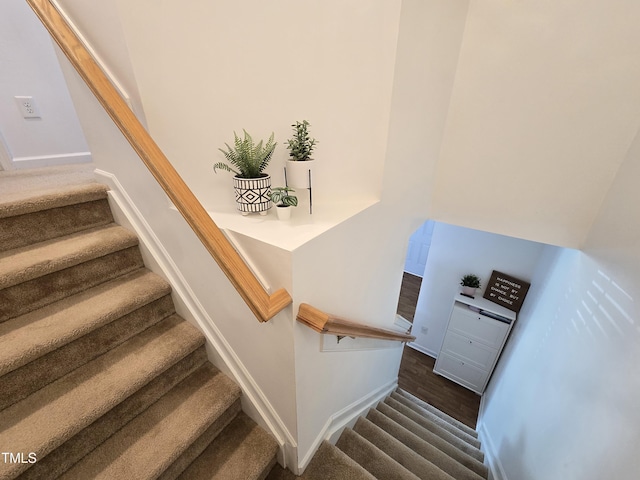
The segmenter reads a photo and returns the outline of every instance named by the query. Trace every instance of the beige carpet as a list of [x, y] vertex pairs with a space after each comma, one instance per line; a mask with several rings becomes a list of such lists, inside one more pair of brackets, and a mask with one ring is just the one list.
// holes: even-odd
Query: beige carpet
[[20, 200], [31, 197], [35, 194], [63, 188], [72, 185], [84, 185], [95, 182], [94, 164], [88, 163], [86, 164], [57, 166], [34, 169], [4, 171], [0, 170], [0, 202]]

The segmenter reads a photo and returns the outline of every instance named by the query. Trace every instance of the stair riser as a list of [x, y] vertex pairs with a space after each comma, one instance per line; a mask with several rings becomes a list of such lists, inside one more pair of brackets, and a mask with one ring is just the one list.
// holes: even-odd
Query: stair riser
[[417, 480], [417, 477], [389, 457], [372, 444], [350, 429], [345, 429], [336, 444], [336, 446], [363, 467], [376, 478], [381, 479], [408, 480]]
[[475, 458], [468, 453], [461, 450], [430, 431], [418, 425], [401, 413], [381, 402], [376, 409], [400, 425], [434, 446], [454, 459], [482, 476], [485, 470], [482, 466], [482, 460]]
[[449, 475], [430, 462], [411, 450], [400, 442], [389, 435], [382, 429], [366, 419], [360, 418], [354, 427], [353, 430], [392, 458], [398, 463], [422, 480], [453, 480]]
[[7, 320], [34, 310], [117, 277], [133, 271], [143, 266], [143, 262], [138, 246], [133, 246], [56, 272], [0, 290], [0, 323]]
[[410, 419], [423, 428], [428, 430], [459, 449], [475, 458], [481, 462], [484, 460], [484, 456], [481, 451], [477, 448], [423, 417], [411, 409], [396, 401], [391, 398], [386, 398], [385, 403]]
[[83, 203], [61, 207], [0, 219], [0, 251], [5, 251], [29, 245], [78, 232], [91, 228], [108, 224], [114, 221], [108, 203], [106, 199], [102, 199]]
[[442, 411], [412, 395], [407, 392], [397, 389], [396, 394], [410, 400], [420, 407], [437, 416], [448, 423], [462, 430], [475, 438], [478, 438], [478, 433], [474, 429], [450, 416]]
[[167, 469], [159, 476], [157, 480], [176, 480], [189, 466], [211, 443], [220, 433], [235, 417], [241, 410], [241, 402], [238, 398], [221, 416], [217, 418], [201, 436], [185, 450], [179, 458]]
[[462, 440], [479, 449], [481, 445], [479, 441], [476, 437], [470, 435], [459, 428], [447, 422], [438, 416], [431, 413], [423, 409], [419, 405], [406, 398], [395, 393], [390, 396], [400, 403], [407, 407], [434, 424], [454, 435]]
[[152, 325], [174, 313], [175, 309], [171, 297], [166, 295], [108, 324], [13, 371], [0, 378], [3, 388], [0, 392], [0, 410], [25, 398], [32, 393], [122, 343]]
[[56, 478], [70, 468], [83, 457], [138, 415], [154, 403], [175, 386], [194, 372], [207, 361], [206, 348], [202, 346], [171, 367], [83, 430], [41, 459], [21, 476], [21, 480], [47, 480], [51, 478]]
[[[371, 410], [366, 418], [401, 442], [409, 448], [444, 471], [458, 480], [478, 480], [483, 477], [479, 472], [483, 471], [482, 466], [476, 461], [478, 473], [473, 471], [433, 445], [425, 441], [377, 410]], [[470, 457], [465, 459], [468, 463], [471, 459]], [[460, 457], [465, 454], [460, 453]]]

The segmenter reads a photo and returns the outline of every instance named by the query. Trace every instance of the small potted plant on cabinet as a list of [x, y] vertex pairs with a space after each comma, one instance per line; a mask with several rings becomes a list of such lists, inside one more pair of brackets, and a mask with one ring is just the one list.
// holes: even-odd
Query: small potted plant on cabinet
[[219, 148], [229, 163], [219, 162], [213, 165], [214, 172], [219, 169], [234, 173], [234, 186], [237, 209], [244, 215], [255, 211], [265, 216], [271, 205], [271, 177], [264, 172], [273, 154], [276, 145], [273, 132], [266, 143], [261, 140], [256, 144], [249, 133], [244, 129], [244, 135], [241, 139], [234, 131], [234, 146], [232, 147], [225, 143], [226, 150]]
[[289, 159], [287, 162], [287, 182], [288, 186], [300, 188], [310, 188], [310, 175], [314, 162], [311, 156], [317, 142], [314, 138], [311, 138], [308, 129], [310, 125], [307, 119], [292, 125], [294, 133], [292, 137], [286, 142], [286, 146], [289, 151]]
[[296, 207], [298, 204], [298, 198], [294, 195], [290, 194], [296, 191], [289, 187], [274, 187], [271, 195], [271, 199], [276, 206], [276, 212], [279, 220], [288, 220], [291, 215], [292, 207]]
[[462, 293], [467, 296], [472, 297], [475, 295], [477, 288], [480, 288], [481, 284], [481, 279], [477, 275], [473, 274], [467, 274], [462, 277], [460, 285], [462, 285]]

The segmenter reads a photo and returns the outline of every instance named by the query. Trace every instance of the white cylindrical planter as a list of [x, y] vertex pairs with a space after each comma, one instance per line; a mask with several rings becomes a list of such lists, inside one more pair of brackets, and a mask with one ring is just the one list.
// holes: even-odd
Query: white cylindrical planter
[[289, 220], [291, 216], [291, 214], [293, 207], [289, 206], [277, 206], [275, 207], [277, 215], [277, 216], [279, 220]]
[[234, 176], [234, 186], [237, 209], [244, 215], [251, 213], [258, 213], [265, 215], [272, 205], [271, 198], [271, 177], [265, 173], [262, 177], [250, 179]]
[[312, 171], [315, 162], [314, 160], [298, 161], [287, 160], [286, 168], [287, 184], [289, 187], [296, 188], [310, 188], [310, 171]]

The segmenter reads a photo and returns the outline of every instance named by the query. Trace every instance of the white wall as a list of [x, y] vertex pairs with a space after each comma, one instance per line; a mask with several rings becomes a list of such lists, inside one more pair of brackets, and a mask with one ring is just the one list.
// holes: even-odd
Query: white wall
[[403, 0], [400, 21], [397, 53], [395, 62], [392, 104], [388, 130], [388, 146], [385, 165], [383, 199], [396, 205], [403, 215], [413, 216], [416, 228], [431, 216], [431, 201], [435, 180], [435, 170], [441, 148], [465, 25], [469, 0]]
[[640, 16], [640, 3], [634, 0], [583, 2], [576, 0], [557, 2], [489, 0], [471, 3], [438, 167], [433, 219], [560, 246], [581, 247], [597, 211], [640, 123], [640, 88], [640, 31], [637, 27]]
[[[0, 57], [2, 64], [0, 71], [0, 141], [4, 140], [9, 160], [4, 162], [6, 168], [25, 168], [68, 163], [86, 162], [92, 160], [59, 65], [49, 35], [24, 0], [7, 0], [0, 3]], [[41, 114], [40, 119], [24, 119], [14, 100], [14, 96], [33, 96]]]
[[[411, 344], [418, 349], [433, 356], [437, 356], [444, 336], [454, 297], [460, 290], [460, 278], [467, 273], [477, 274], [482, 279], [482, 286], [476, 294], [482, 296], [492, 271], [497, 270], [523, 280], [530, 281], [543, 248], [542, 244], [436, 222], [434, 227], [431, 245], [422, 282], [414, 319], [413, 334], [418, 338]], [[525, 304], [530, 300], [526, 297]], [[424, 328], [428, 329], [425, 334]]]
[[[293, 295], [295, 303], [306, 302], [331, 314], [370, 325], [393, 329], [398, 296], [402, 275], [407, 226], [399, 222], [394, 210], [377, 204], [294, 251], [293, 270]], [[396, 381], [402, 352], [401, 344], [397, 343], [396, 348], [366, 351], [320, 352], [320, 335], [299, 323], [295, 327], [296, 395], [298, 418], [298, 437], [299, 457], [302, 461], [317, 441], [330, 417], [368, 394]]]
[[162, 2], [117, 0], [127, 44], [151, 133], [207, 209], [212, 210], [233, 202], [231, 174], [225, 173], [213, 174], [212, 164], [224, 159], [218, 148], [233, 141], [233, 133], [245, 129], [257, 139], [266, 139], [273, 131], [279, 144], [267, 172], [274, 175], [274, 184], [283, 184], [282, 168], [288, 153], [283, 143], [290, 135], [293, 121], [307, 119], [311, 124], [311, 134], [319, 140], [315, 155], [317, 162], [314, 177], [316, 203], [337, 193], [340, 197], [380, 195], [393, 78], [400, 0], [302, 2], [295, 0], [237, 2], [232, 0], [183, 2], [175, 0]]
[[637, 367], [640, 363], [640, 290], [637, 281], [640, 276], [640, 196], [636, 184], [640, 174], [640, 136], [637, 136], [590, 232], [584, 252], [547, 246], [521, 316], [514, 328], [512, 339], [485, 395], [480, 422], [489, 447], [498, 458], [500, 479], [531, 480], [542, 478], [635, 479], [640, 468], [637, 446], [640, 440], [640, 415], [637, 408], [637, 399], [640, 394], [640, 378]]

